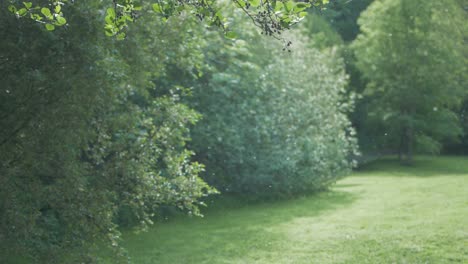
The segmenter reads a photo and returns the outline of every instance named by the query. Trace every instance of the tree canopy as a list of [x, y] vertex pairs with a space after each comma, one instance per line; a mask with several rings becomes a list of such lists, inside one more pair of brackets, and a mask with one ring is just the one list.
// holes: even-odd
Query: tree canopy
[[396, 150], [409, 161], [415, 151], [435, 153], [441, 149], [441, 142], [455, 138], [461, 134], [460, 124], [453, 110], [459, 105], [466, 91], [467, 80], [465, 31], [467, 30], [464, 11], [457, 1], [374, 1], [361, 16], [359, 22], [362, 32], [353, 44], [357, 59], [357, 66], [369, 82], [364, 93], [372, 100], [370, 115], [382, 126], [381, 135], [387, 147]]

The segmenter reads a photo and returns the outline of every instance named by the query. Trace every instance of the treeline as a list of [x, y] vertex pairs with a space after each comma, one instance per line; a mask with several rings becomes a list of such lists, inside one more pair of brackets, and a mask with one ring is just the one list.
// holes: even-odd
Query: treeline
[[[125, 252], [119, 245], [121, 227], [145, 228], [158, 218], [159, 208], [169, 205], [197, 216], [204, 197], [221, 192], [261, 198], [286, 197], [324, 189], [351, 171], [358, 154], [358, 142], [364, 154], [389, 150], [400, 153], [403, 159], [410, 161], [413, 152], [435, 152], [462, 135], [466, 108], [459, 108], [466, 95], [466, 50], [463, 20], [467, 15], [458, 1], [376, 1], [357, 19], [371, 1], [337, 1], [319, 14], [312, 12], [293, 32], [280, 31], [269, 37], [238, 9], [222, 4], [218, 7], [234, 35], [212, 26], [187, 12], [162, 18], [150, 11], [141, 15], [125, 29], [125, 40], [121, 41], [103, 34], [103, 16], [110, 16], [105, 1], [80, 1], [60, 6], [67, 23], [50, 32], [42, 23], [13, 14], [2, 3], [0, 10], [0, 239], [0, 252], [25, 256], [37, 263], [96, 262], [103, 244], [112, 248], [117, 261], [126, 262]], [[302, 8], [301, 3], [288, 2], [283, 8]], [[113, 19], [104, 23], [116, 25]]]
[[468, 150], [466, 106], [468, 100], [467, 37], [468, 28], [465, 22], [467, 15], [466, 3], [458, 0], [436, 1], [370, 1], [344, 1], [338, 0], [332, 2], [329, 9], [323, 12], [318, 20], [328, 22], [334, 31], [322, 26], [314, 30], [319, 37], [339, 46], [346, 64], [346, 72], [350, 75], [349, 89], [358, 95], [354, 112], [349, 116], [357, 132], [360, 150], [363, 154], [359, 160], [364, 162], [386, 154], [397, 154], [403, 163], [410, 164], [415, 154], [466, 154]]

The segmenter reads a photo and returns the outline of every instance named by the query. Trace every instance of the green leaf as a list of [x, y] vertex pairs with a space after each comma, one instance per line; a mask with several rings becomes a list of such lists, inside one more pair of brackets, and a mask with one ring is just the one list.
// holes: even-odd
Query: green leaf
[[45, 24], [45, 28], [49, 31], [51, 31], [55, 30], [55, 26], [51, 24]]
[[30, 17], [32, 19], [38, 21], [42, 21], [43, 19], [44, 18], [40, 15], [38, 14], [32, 14], [31, 12]]
[[56, 14], [60, 13], [61, 9], [61, 6], [60, 5], [56, 5], [54, 9], [54, 10]]
[[106, 36], [110, 36], [109, 37], [114, 35], [114, 34], [111, 29], [106, 29], [105, 32]]
[[160, 5], [156, 3], [152, 5], [154, 11], [158, 13], [163, 13], [163, 11]]
[[51, 14], [51, 12], [49, 8], [44, 7], [42, 8], [41, 9], [41, 13], [46, 17], [50, 19], [52, 19], [53, 18]]
[[13, 13], [16, 13], [17, 11], [16, 7], [12, 5], [9, 5], [8, 8], [9, 11]]
[[117, 15], [116, 14], [114, 8], [108, 8], [106, 11], [107, 15], [113, 18]]
[[283, 9], [284, 5], [282, 2], [276, 1], [276, 5], [274, 10], [277, 11], [281, 11]]
[[290, 0], [291, 1], [286, 2], [285, 5], [287, 11], [288, 11], [292, 10], [294, 6], [294, 2]]
[[237, 34], [235, 32], [231, 31], [230, 31], [226, 33], [225, 36], [226, 38], [233, 39], [237, 38]]
[[27, 13], [27, 9], [26, 8], [23, 8], [19, 9], [17, 13], [19, 16], [23, 16]]
[[129, 21], [132, 22], [133, 22], [133, 18], [129, 15], [124, 15], [123, 17], [124, 19]]
[[310, 4], [306, 3], [297, 3], [294, 9], [296, 13], [305, 10], [305, 9], [310, 7]]
[[32, 2], [23, 2], [23, 5], [28, 9], [30, 9], [32, 6]]
[[105, 22], [108, 24], [113, 24], [114, 17], [108, 15], [108, 16], [105, 17]]
[[61, 16], [59, 16], [55, 19], [57, 20], [57, 25], [61, 26], [66, 24], [67, 22], [65, 18]]
[[310, 7], [310, 4], [308, 3], [304, 3], [300, 2], [296, 4], [296, 8], [306, 8]]
[[127, 35], [123, 32], [120, 33], [116, 35], [117, 40], [124, 40], [126, 36]]
[[239, 6], [240, 7], [242, 8], [246, 6], [246, 5], [245, 1], [241, 0], [236, 2]]
[[251, 5], [251, 6], [256, 7], [258, 7], [260, 4], [260, 0], [248, 0]]

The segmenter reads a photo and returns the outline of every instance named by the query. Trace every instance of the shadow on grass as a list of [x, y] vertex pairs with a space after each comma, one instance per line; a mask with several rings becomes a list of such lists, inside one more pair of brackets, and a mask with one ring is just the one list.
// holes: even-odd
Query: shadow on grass
[[249, 226], [256, 225], [270, 225], [288, 221], [297, 217], [309, 217], [318, 215], [321, 213], [350, 205], [358, 198], [357, 194], [339, 190], [329, 190], [285, 200], [275, 201], [253, 201], [237, 196], [228, 195], [214, 196], [206, 200], [207, 207], [202, 209], [203, 218], [195, 217], [189, 219], [182, 213], [172, 214], [166, 217], [165, 221], [170, 222], [183, 222], [188, 225], [192, 224], [199, 224], [205, 222], [211, 226], [219, 221], [219, 227], [224, 226], [234, 226], [244, 222], [249, 222]]
[[148, 232], [137, 235], [126, 233], [124, 242], [135, 263], [182, 263], [222, 263], [227, 259], [239, 259], [253, 251], [267, 253], [276, 250], [275, 244], [285, 240], [284, 234], [279, 231], [278, 227], [297, 218], [313, 217], [351, 205], [359, 196], [349, 192], [333, 190], [300, 197], [291, 200], [248, 203], [242, 198], [230, 196], [213, 197], [213, 200], [207, 202], [209, 207], [204, 210], [204, 218], [196, 217], [189, 218], [177, 216], [164, 223], [158, 223]]
[[407, 176], [428, 177], [448, 175], [468, 175], [468, 157], [460, 156], [446, 156], [442, 157], [428, 156], [417, 156], [412, 165], [402, 165], [396, 157], [386, 157], [369, 163], [360, 167], [356, 172], [374, 174], [377, 176], [387, 175], [385, 176]]

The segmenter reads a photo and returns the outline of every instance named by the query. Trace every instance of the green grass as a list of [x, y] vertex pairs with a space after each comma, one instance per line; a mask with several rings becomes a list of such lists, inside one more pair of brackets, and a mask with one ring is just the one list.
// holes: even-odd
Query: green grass
[[130, 232], [124, 233], [125, 244], [133, 261], [138, 264], [151, 263], [468, 263], [468, 158], [456, 157], [418, 158], [413, 167], [402, 167], [396, 161], [389, 159], [378, 161], [356, 172], [352, 176], [338, 182], [330, 191], [288, 201], [250, 204], [224, 199], [215, 200], [202, 218], [177, 217], [166, 222], [156, 224], [149, 232], [137, 235]]

